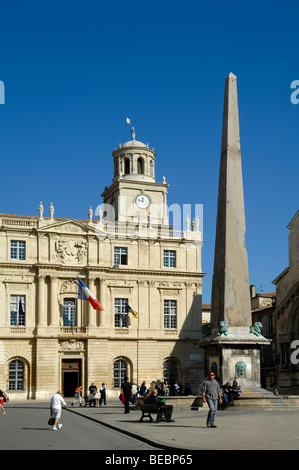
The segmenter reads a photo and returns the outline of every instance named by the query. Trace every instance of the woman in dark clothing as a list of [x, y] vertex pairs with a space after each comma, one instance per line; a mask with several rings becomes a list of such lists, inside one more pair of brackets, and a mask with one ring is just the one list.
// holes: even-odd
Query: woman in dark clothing
[[143, 381], [140, 387], [139, 392], [140, 396], [144, 396], [147, 390], [146, 383], [147, 382]]

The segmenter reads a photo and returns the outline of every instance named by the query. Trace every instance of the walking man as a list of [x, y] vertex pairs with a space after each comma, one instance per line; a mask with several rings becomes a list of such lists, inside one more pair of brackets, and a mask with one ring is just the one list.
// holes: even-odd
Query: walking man
[[124, 413], [126, 414], [130, 412], [129, 405], [129, 403], [132, 397], [133, 393], [132, 387], [132, 383], [128, 381], [128, 377], [124, 377], [124, 381], [122, 385], [121, 386], [121, 393], [124, 395], [125, 399], [124, 405], [125, 407], [125, 411]]
[[82, 404], [82, 386], [78, 386], [75, 390], [74, 400], [72, 401], [71, 406], [73, 406], [79, 399], [80, 405], [80, 406], [84, 406]]
[[217, 411], [218, 403], [218, 399], [220, 404], [222, 404], [222, 400], [219, 383], [216, 381], [214, 372], [210, 371], [208, 379], [203, 383], [203, 402], [208, 404], [209, 408], [209, 412], [207, 418], [207, 427], [216, 428], [215, 421], [215, 416]]

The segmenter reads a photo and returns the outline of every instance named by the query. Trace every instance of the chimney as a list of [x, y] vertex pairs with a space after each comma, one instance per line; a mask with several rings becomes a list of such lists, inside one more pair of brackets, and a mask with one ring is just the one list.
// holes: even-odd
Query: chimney
[[256, 292], [255, 285], [251, 285], [250, 288], [250, 297], [252, 298], [256, 296]]

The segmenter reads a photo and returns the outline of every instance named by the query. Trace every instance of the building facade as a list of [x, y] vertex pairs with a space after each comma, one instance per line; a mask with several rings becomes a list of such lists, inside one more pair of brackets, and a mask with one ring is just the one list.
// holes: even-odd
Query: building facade
[[276, 291], [265, 293], [256, 293], [255, 285], [251, 285], [250, 288], [252, 315], [252, 324], [259, 323], [262, 325], [262, 332], [263, 336], [270, 340], [270, 345], [261, 345], [260, 360], [261, 386], [269, 390], [274, 391], [277, 385], [277, 344], [276, 339], [277, 335], [276, 318], [275, 308], [276, 302]]
[[[111, 185], [103, 192], [103, 205], [97, 208], [95, 214], [89, 209], [87, 219], [55, 218], [53, 203], [49, 209], [49, 216], [44, 216], [44, 208], [41, 202], [36, 216], [0, 214], [0, 388], [6, 390], [12, 399], [48, 399], [57, 389], [62, 389], [65, 396], [73, 396], [76, 385], [81, 385], [85, 393], [91, 383], [107, 383], [110, 396], [117, 396], [124, 375], [140, 384], [144, 380], [148, 383], [153, 380], [178, 380], [183, 384], [187, 382], [195, 392], [202, 379], [203, 359], [201, 351], [195, 346], [201, 335], [202, 316], [201, 311], [202, 285], [201, 253], [202, 241], [197, 220], [186, 220], [186, 229], [180, 232], [169, 226], [167, 208], [167, 184], [164, 177], [162, 183], [155, 182], [155, 151], [134, 138], [113, 151], [114, 175]], [[78, 276], [82, 279], [103, 306], [104, 311], [95, 311], [88, 302], [78, 299]], [[126, 303], [139, 313], [137, 317], [127, 312]]]
[[289, 265], [273, 282], [276, 286], [276, 302], [277, 336], [278, 370], [277, 372], [279, 391], [288, 394], [290, 393], [295, 394], [299, 394], [299, 355], [298, 351], [299, 347], [299, 212], [298, 210], [288, 225], [289, 233]]

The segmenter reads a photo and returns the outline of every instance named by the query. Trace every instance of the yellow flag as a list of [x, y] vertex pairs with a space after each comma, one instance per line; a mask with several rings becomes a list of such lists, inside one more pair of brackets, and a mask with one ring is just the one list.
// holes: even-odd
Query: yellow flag
[[130, 307], [128, 303], [126, 303], [125, 308], [126, 313], [130, 313], [128, 312], [132, 313], [132, 315], [136, 318], [138, 318], [138, 312], [137, 312], [133, 309]]

